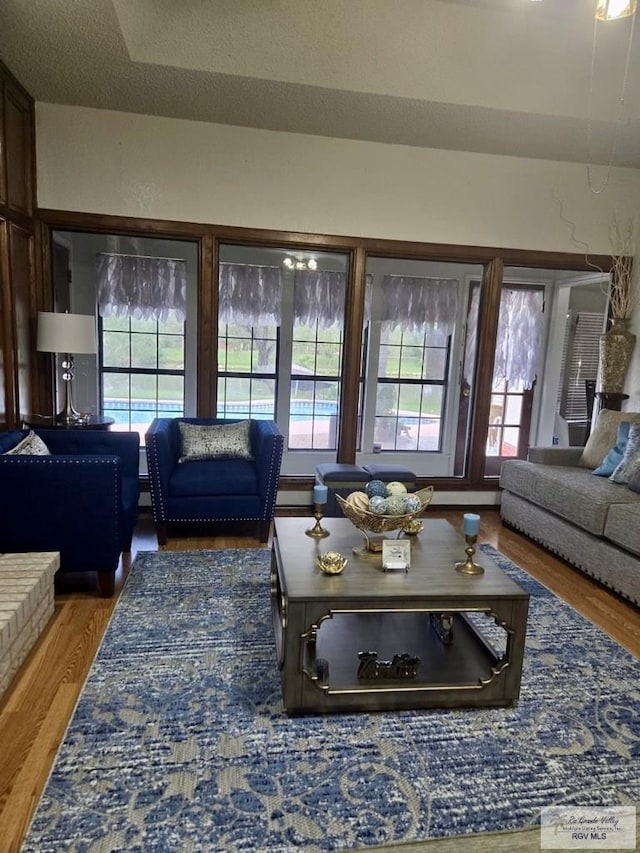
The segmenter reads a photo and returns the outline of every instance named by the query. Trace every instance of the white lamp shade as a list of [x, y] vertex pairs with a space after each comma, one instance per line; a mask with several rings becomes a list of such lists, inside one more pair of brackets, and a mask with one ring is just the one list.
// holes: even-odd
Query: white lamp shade
[[38, 317], [37, 350], [46, 352], [69, 353], [84, 353], [91, 354], [96, 353], [96, 337], [95, 320], [93, 316], [80, 314], [45, 312], [39, 312]]

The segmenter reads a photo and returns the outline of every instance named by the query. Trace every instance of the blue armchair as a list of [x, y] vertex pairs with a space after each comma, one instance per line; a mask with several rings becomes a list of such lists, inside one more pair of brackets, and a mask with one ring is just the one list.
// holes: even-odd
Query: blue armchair
[[182, 461], [183, 449], [180, 423], [203, 426], [226, 426], [244, 423], [236, 420], [193, 418], [155, 418], [145, 436], [153, 513], [159, 545], [166, 544], [169, 524], [220, 521], [254, 521], [258, 523], [260, 542], [267, 542], [275, 507], [283, 448], [283, 437], [274, 421], [250, 420], [248, 441], [252, 458], [195, 458]]
[[108, 597], [113, 594], [115, 576], [121, 553], [130, 551], [134, 525], [137, 520], [139, 492], [139, 434], [125, 432], [90, 431], [76, 430], [36, 430], [52, 455], [4, 455], [28, 435], [28, 429], [0, 432], [0, 552], [15, 553], [35, 551], [60, 551], [60, 572], [97, 572], [101, 595]]

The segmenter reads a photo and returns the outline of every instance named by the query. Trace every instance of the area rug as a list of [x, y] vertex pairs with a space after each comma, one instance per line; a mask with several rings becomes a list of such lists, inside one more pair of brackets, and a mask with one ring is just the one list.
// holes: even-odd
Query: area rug
[[555, 804], [594, 805], [633, 805], [640, 799], [640, 662], [492, 548], [482, 550], [532, 595], [520, 702], [513, 708], [345, 714], [288, 718], [282, 709], [269, 602], [269, 553], [259, 549], [181, 552], [143, 552], [137, 557], [89, 675], [25, 841], [22, 853], [173, 851], [311, 853], [375, 847], [536, 827], [541, 807]]

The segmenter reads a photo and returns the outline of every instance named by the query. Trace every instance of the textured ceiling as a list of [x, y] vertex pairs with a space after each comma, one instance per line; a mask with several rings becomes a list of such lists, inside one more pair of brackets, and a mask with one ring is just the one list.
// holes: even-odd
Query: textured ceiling
[[593, 0], [321, 0], [0, 0], [0, 57], [36, 100], [342, 138], [560, 160], [640, 167], [640, 25], [633, 40], [632, 19], [595, 25]]

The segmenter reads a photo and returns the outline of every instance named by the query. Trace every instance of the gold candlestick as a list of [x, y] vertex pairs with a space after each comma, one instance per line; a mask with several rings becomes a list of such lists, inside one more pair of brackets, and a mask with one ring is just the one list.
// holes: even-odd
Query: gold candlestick
[[314, 517], [316, 522], [313, 528], [311, 528], [305, 531], [306, 535], [316, 538], [323, 538], [329, 536], [330, 532], [321, 526], [321, 522], [323, 515], [322, 504], [315, 503]]
[[466, 534], [465, 539], [467, 546], [464, 551], [467, 555], [467, 559], [463, 562], [459, 562], [455, 564], [455, 569], [459, 572], [469, 575], [479, 575], [484, 573], [484, 568], [473, 561], [473, 557], [476, 550], [475, 546], [477, 539], [477, 535]]

